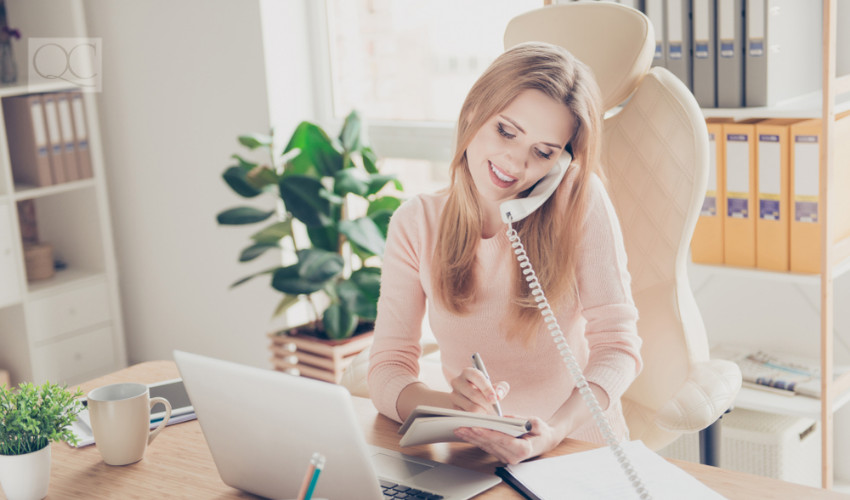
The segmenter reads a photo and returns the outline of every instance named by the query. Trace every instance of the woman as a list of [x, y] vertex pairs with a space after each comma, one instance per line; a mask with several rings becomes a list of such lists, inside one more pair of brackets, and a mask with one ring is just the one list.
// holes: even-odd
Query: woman
[[[587, 67], [562, 48], [542, 43], [525, 43], [507, 51], [495, 60], [469, 91], [459, 117], [456, 154], [451, 164], [451, 185], [444, 193], [414, 197], [397, 210], [390, 224], [368, 381], [373, 402], [382, 414], [402, 422], [418, 404], [492, 413], [497, 400], [506, 414], [528, 417], [533, 429], [519, 439], [483, 428], [460, 428], [455, 434], [507, 463], [515, 463], [553, 449], [566, 437], [601, 443], [605, 442], [550, 336], [511, 247], [498, 207], [502, 202], [524, 196], [565, 154], [572, 153], [572, 164], [552, 196], [538, 210], [514, 225], [565, 336], [618, 439], [628, 436], [619, 399], [640, 370], [640, 340], [636, 332], [637, 311], [633, 303], [620, 228], [598, 173], [602, 114], [598, 88]], [[420, 325], [427, 306], [431, 328], [440, 347], [443, 372], [452, 387], [451, 392], [434, 391], [418, 380]], [[473, 352], [479, 352], [486, 363], [490, 381], [470, 364]]]

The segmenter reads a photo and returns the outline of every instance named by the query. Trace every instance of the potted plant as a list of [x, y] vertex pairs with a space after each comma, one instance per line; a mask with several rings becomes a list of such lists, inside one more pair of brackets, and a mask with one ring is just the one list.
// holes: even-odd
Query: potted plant
[[30, 383], [21, 383], [16, 393], [5, 386], [0, 386], [0, 482], [8, 500], [41, 499], [47, 495], [50, 475], [51, 451], [50, 443], [56, 441], [77, 444], [77, 439], [69, 427], [83, 407], [78, 398], [83, 395], [80, 389], [71, 394], [66, 388], [47, 382], [38, 387]]
[[[223, 178], [236, 194], [248, 199], [262, 199], [262, 206], [239, 206], [222, 211], [217, 217], [218, 223], [226, 225], [265, 224], [251, 236], [251, 243], [240, 253], [240, 262], [250, 262], [269, 250], [281, 252], [281, 264], [246, 276], [231, 285], [236, 286], [258, 276], [269, 275], [271, 287], [283, 295], [273, 315], [279, 315], [304, 298], [309, 303], [315, 320], [288, 332], [276, 332], [273, 336], [273, 346], [289, 345], [289, 340], [306, 337], [319, 340], [320, 345], [337, 344], [357, 334], [371, 331], [376, 314], [381, 272], [380, 259], [384, 251], [389, 218], [402, 201], [395, 195], [403, 188], [394, 176], [378, 173], [376, 153], [361, 141], [361, 120], [355, 111], [346, 117], [338, 137], [332, 138], [318, 125], [306, 121], [299, 124], [280, 154], [274, 131], [270, 135], [248, 134], [238, 138], [240, 144], [250, 150], [268, 155], [268, 161], [251, 161], [238, 154], [231, 156], [238, 163], [224, 170]], [[301, 356], [300, 360], [331, 369], [340, 363]], [[329, 355], [320, 347], [317, 356], [333, 360], [357, 353]], [[348, 350], [361, 351], [366, 345]]]

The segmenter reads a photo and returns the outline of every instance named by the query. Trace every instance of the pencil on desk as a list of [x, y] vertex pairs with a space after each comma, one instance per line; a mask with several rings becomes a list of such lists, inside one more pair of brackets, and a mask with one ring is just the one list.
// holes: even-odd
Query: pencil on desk
[[320, 474], [324, 466], [325, 462], [325, 457], [318, 453], [314, 453], [311, 463], [314, 467], [311, 481], [305, 495], [304, 500], [310, 500], [314, 491]]

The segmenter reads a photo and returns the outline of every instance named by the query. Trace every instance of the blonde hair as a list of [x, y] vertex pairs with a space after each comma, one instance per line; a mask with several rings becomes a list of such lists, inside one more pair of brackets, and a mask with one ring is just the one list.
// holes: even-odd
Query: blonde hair
[[[477, 278], [474, 273], [477, 248], [481, 240], [483, 221], [477, 193], [467, 163], [466, 150], [475, 135], [488, 120], [508, 106], [521, 92], [531, 89], [540, 91], [566, 106], [577, 127], [566, 148], [573, 155], [572, 184], [562, 182], [552, 197], [530, 216], [514, 224], [547, 297], [554, 305], [576, 299], [576, 253], [581, 240], [588, 186], [593, 173], [599, 174], [599, 140], [601, 132], [601, 103], [598, 87], [589, 68], [561, 47], [539, 42], [530, 42], [515, 46], [498, 57], [473, 85], [461, 109], [456, 140], [457, 150], [450, 166], [451, 180], [448, 199], [441, 216], [433, 262], [432, 283], [436, 298], [452, 313], [465, 314], [475, 299]], [[513, 301], [505, 326], [509, 338], [533, 339], [540, 321], [539, 312], [517, 265], [514, 269]]]

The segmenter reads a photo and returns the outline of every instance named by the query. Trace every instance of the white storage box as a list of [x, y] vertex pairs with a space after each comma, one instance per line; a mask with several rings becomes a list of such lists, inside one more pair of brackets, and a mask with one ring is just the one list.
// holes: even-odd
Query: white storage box
[[[721, 425], [720, 468], [755, 474], [816, 487], [821, 486], [820, 469], [821, 464], [820, 449], [820, 424], [813, 419], [772, 414], [742, 409], [736, 409], [722, 417]], [[695, 433], [685, 435], [658, 452], [668, 458], [699, 462], [699, 436]]]

